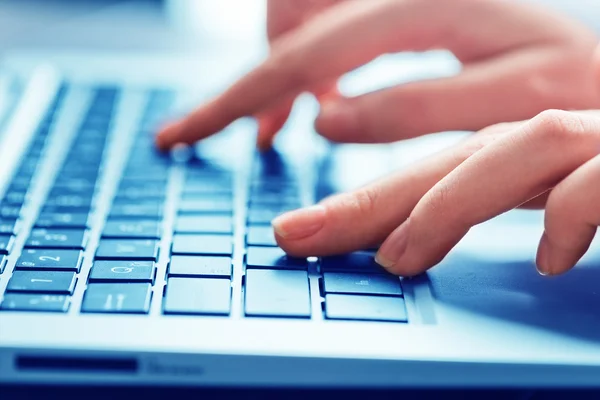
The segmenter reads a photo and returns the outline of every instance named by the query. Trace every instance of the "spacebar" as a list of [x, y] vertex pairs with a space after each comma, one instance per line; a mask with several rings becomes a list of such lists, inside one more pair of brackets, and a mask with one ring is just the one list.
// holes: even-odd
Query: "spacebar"
[[245, 311], [247, 316], [282, 317], [309, 318], [311, 314], [310, 303], [310, 297], [308, 275], [306, 271], [284, 270], [246, 270], [246, 292]]

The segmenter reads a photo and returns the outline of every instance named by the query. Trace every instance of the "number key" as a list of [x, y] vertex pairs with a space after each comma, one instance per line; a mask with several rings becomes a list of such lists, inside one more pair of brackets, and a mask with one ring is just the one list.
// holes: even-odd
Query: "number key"
[[23, 251], [15, 266], [16, 269], [31, 269], [68, 270], [79, 271], [82, 258], [82, 252], [77, 250], [40, 250], [28, 249]]
[[24, 246], [26, 247], [43, 248], [62, 248], [83, 249], [87, 238], [86, 235], [86, 231], [81, 229], [48, 229], [38, 228], [32, 230], [30, 235]]

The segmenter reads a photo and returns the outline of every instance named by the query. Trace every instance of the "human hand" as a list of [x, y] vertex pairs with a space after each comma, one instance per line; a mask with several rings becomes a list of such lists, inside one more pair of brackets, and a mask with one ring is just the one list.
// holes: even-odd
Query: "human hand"
[[365, 248], [383, 242], [376, 256], [376, 261], [391, 272], [406, 276], [419, 274], [441, 261], [446, 255], [472, 227], [516, 207], [545, 208], [545, 231], [538, 247], [537, 266], [541, 274], [560, 274], [572, 268], [588, 249], [600, 222], [600, 111], [576, 112], [548, 110], [528, 121], [496, 125], [469, 137], [463, 142], [429, 158], [408, 169], [352, 192], [334, 196], [313, 207], [292, 212], [279, 217], [273, 223], [278, 244], [291, 255], [314, 256], [340, 253]]
[[336, 97], [324, 102], [315, 129], [330, 140], [342, 142], [388, 142], [444, 130], [477, 130], [494, 123], [527, 119], [548, 108], [573, 109], [597, 108], [600, 102], [591, 61], [597, 38], [584, 27], [560, 15], [534, 6], [502, 0], [455, 0], [442, 2], [435, 0], [348, 0], [340, 2], [321, 0], [318, 14], [299, 24], [301, 12], [287, 20], [282, 9], [293, 4], [317, 4], [316, 0], [303, 3], [299, 0], [272, 0], [269, 4], [270, 16], [279, 15], [280, 19], [270, 18], [269, 32], [274, 39], [271, 53], [264, 62], [211, 101], [201, 106], [189, 116], [163, 130], [157, 137], [158, 148], [167, 149], [178, 143], [190, 144], [219, 131], [241, 116], [257, 116], [260, 121], [259, 145], [266, 148], [287, 117], [292, 102], [300, 92], [309, 91], [326, 93], [339, 76], [364, 64], [385, 53], [401, 51], [420, 51], [443, 48], [452, 51], [463, 64], [465, 69], [457, 76], [406, 84], [351, 98]]

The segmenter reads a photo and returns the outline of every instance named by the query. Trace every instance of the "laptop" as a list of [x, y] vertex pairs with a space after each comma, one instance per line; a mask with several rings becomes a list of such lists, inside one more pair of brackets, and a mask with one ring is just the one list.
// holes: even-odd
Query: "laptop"
[[[557, 278], [539, 277], [532, 262], [543, 227], [542, 212], [515, 210], [478, 226], [437, 266], [420, 276], [406, 280], [387, 274], [373, 262], [374, 248], [331, 257], [299, 259], [286, 256], [273, 239], [269, 221], [277, 215], [369, 181], [446, 146], [470, 132], [447, 132], [390, 145], [334, 145], [317, 136], [310, 126], [316, 107], [309, 98], [301, 101], [272, 151], [258, 154], [253, 145], [255, 125], [250, 120], [239, 120], [220, 134], [189, 148], [162, 155], [153, 148], [153, 136], [160, 123], [183, 113], [214, 92], [219, 63], [173, 57], [39, 53], [8, 56], [2, 65], [17, 89], [5, 102], [0, 151], [0, 383], [90, 384], [235, 387], [516, 387], [597, 386], [600, 375], [600, 255], [597, 244], [572, 272]], [[435, 56], [406, 54], [403, 65], [412, 67], [406, 78], [447, 71]]]

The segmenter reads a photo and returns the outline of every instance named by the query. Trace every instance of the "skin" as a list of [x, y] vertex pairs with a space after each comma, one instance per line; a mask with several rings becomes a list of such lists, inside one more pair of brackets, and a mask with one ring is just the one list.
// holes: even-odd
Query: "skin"
[[[462, 143], [356, 191], [329, 198], [315, 206], [283, 215], [273, 222], [278, 244], [290, 254], [299, 256], [336, 254], [382, 243], [376, 261], [395, 274], [411, 276], [422, 272], [439, 262], [473, 226], [515, 207], [546, 207], [546, 229], [537, 255], [538, 268], [545, 274], [559, 274], [572, 267], [587, 249], [600, 220], [600, 213], [592, 211], [600, 193], [591, 182], [599, 177], [600, 113], [544, 111], [550, 109], [578, 110], [600, 107], [599, 63], [594, 56], [597, 39], [590, 31], [571, 20], [536, 7], [503, 0], [402, 0], [290, 1], [272, 0], [269, 4], [269, 36], [273, 47], [269, 57], [219, 96], [200, 107], [183, 120], [169, 126], [157, 135], [157, 147], [167, 149], [178, 143], [192, 143], [217, 132], [242, 116], [256, 116], [259, 120], [258, 146], [265, 149], [287, 118], [291, 103], [300, 92], [314, 92], [323, 106], [315, 124], [318, 133], [336, 142], [389, 142], [446, 130], [482, 130]], [[407, 84], [352, 98], [344, 98], [331, 88], [337, 78], [387, 52], [428, 50], [437, 48], [450, 49], [464, 65], [462, 73], [454, 77]]]

